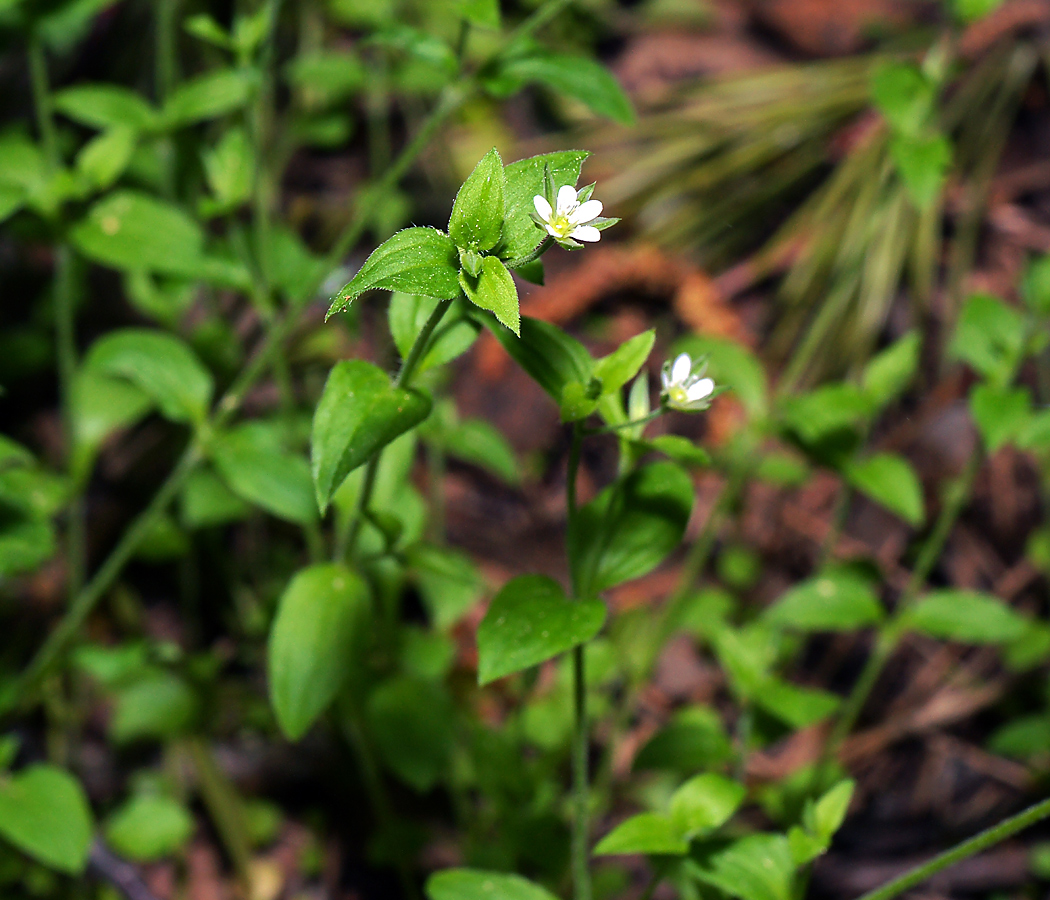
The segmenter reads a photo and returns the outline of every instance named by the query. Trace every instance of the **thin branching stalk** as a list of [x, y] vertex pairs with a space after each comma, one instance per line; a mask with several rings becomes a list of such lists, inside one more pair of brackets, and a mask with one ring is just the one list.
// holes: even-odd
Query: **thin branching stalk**
[[[163, 514], [197, 464], [204, 458], [199, 445], [194, 440], [146, 509], [139, 515], [94, 576], [79, 593], [64, 617], [50, 634], [22, 674], [0, 698], [0, 712], [5, 712], [25, 701], [25, 695], [55, 663], [100, 599], [111, 586], [159, 516]], [[323, 271], [306, 295], [314, 295], [320, 290], [328, 276], [362, 235], [367, 225], [372, 204], [402, 178], [446, 121], [472, 97], [478, 88], [473, 79], [465, 77], [446, 90], [415, 136], [370, 190], [366, 191], [355, 206], [351, 218], [326, 255]], [[304, 309], [300, 307], [275, 318], [261, 345], [215, 408], [212, 418], [202, 431], [208, 433], [226, 424], [240, 408], [248, 392], [269, 368], [278, 349], [293, 332]], [[571, 0], [549, 0], [503, 43], [498, 54], [518, 37], [532, 33], [568, 4]]]
[[922, 883], [938, 873], [995, 845], [1036, 823], [1050, 817], [1050, 799], [1046, 799], [966, 840], [877, 889], [864, 894], [859, 900], [889, 900]]
[[[343, 547], [340, 541], [336, 551], [336, 560], [342, 560], [354, 551], [364, 518], [368, 511], [376, 479], [376, 474], [382, 454], [381, 450], [371, 458], [366, 465], [365, 475], [355, 512]], [[394, 382], [397, 388], [406, 388], [430, 341], [432, 334], [453, 303], [453, 299], [446, 299], [439, 302], [416, 338]]]
[[[572, 773], [573, 819], [571, 852], [574, 893], [574, 900], [591, 900], [591, 888], [589, 858], [589, 803], [588, 759], [589, 743], [586, 702], [585, 645], [579, 645], [572, 650], [574, 728], [572, 748]], [[583, 430], [578, 421], [573, 426], [567, 473], [566, 490], [568, 525], [569, 535], [573, 532], [577, 511], [576, 485], [581, 457]]]

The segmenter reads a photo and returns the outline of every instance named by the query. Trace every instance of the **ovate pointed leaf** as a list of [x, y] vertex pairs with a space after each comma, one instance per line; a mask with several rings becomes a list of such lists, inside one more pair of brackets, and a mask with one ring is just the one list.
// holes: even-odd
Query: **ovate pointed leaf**
[[847, 567], [832, 567], [796, 585], [785, 593], [765, 614], [766, 620], [780, 627], [807, 631], [850, 631], [878, 623], [885, 616], [877, 596], [869, 580]]
[[494, 256], [485, 256], [482, 261], [481, 273], [476, 279], [464, 271], [460, 271], [459, 280], [464, 292], [470, 301], [479, 307], [493, 312], [501, 323], [520, 336], [520, 321], [518, 295], [512, 276], [502, 262]]
[[693, 505], [693, 486], [689, 477], [678, 465], [668, 462], [657, 462], [634, 471], [603, 491], [590, 503], [580, 509], [569, 537], [571, 549], [570, 557], [575, 563], [573, 574], [577, 595], [593, 596], [620, 583], [646, 574], [658, 565], [677, 547], [683, 536]]
[[595, 855], [643, 854], [662, 855], [681, 855], [688, 852], [689, 843], [670, 816], [657, 813], [641, 813], [624, 821], [601, 840], [594, 850]]
[[424, 890], [429, 900], [557, 900], [554, 896], [544, 888], [518, 875], [460, 868], [441, 871], [430, 876]]
[[449, 236], [433, 228], [411, 227], [396, 233], [374, 251], [354, 277], [333, 300], [328, 315], [345, 310], [354, 300], [367, 290], [380, 289], [410, 293], [443, 299], [456, 297], [460, 290], [458, 275], [458, 255], [455, 244]]
[[55, 766], [41, 764], [31, 766], [14, 775], [5, 776], [0, 782], [0, 835], [20, 850], [42, 864], [69, 874], [80, 874], [86, 865], [93, 831], [92, 816], [82, 787], [72, 775]]
[[449, 235], [458, 247], [487, 251], [496, 246], [502, 236], [505, 198], [505, 176], [502, 161], [497, 150], [493, 148], [481, 159], [456, 196], [449, 221]]
[[343, 566], [326, 564], [311, 566], [295, 575], [280, 599], [268, 644], [268, 676], [271, 703], [282, 731], [292, 740], [298, 740], [335, 697], [349, 670], [355, 635], [367, 606], [367, 587], [360, 577]]
[[311, 464], [317, 504], [324, 511], [336, 490], [351, 471], [364, 463], [378, 450], [426, 418], [431, 408], [431, 401], [420, 392], [396, 387], [382, 370], [362, 360], [338, 362], [331, 372], [315, 411], [311, 439]]
[[880, 453], [859, 461], [852, 462], [846, 467], [845, 477], [852, 486], [875, 502], [899, 516], [914, 527], [921, 525], [925, 517], [922, 486], [912, 466], [902, 457], [894, 454]]
[[478, 630], [479, 683], [483, 684], [538, 664], [588, 641], [598, 633], [606, 618], [606, 605], [600, 600], [571, 601], [558, 584], [547, 576], [527, 575], [512, 579], [494, 598]]
[[545, 167], [550, 172], [555, 190], [564, 185], [575, 186], [579, 177], [581, 165], [589, 154], [584, 151], [572, 150], [540, 155], [515, 162], [506, 166], [506, 210], [503, 237], [499, 250], [501, 258], [510, 260], [523, 258], [539, 245], [546, 235], [545, 231], [538, 227], [532, 217], [534, 210], [534, 196], [546, 194], [544, 179]]
[[1029, 626], [1027, 620], [1005, 603], [994, 596], [973, 591], [945, 589], [929, 593], [905, 614], [905, 621], [909, 629], [941, 639], [973, 644], [990, 644], [1011, 642], [1022, 637]]
[[130, 328], [111, 332], [95, 342], [90, 349], [84, 364], [86, 370], [132, 382], [155, 402], [164, 416], [176, 421], [199, 423], [204, 420], [212, 397], [213, 385], [211, 375], [188, 346], [176, 337], [158, 330]]

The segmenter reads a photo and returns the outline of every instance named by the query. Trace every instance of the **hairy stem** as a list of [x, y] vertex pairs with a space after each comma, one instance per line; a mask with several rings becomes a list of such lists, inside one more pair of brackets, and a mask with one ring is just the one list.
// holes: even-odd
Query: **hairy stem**
[[54, 171], [59, 166], [59, 157], [56, 131], [53, 118], [52, 101], [47, 70], [47, 64], [44, 44], [35, 28], [30, 36], [28, 48], [28, 57], [35, 114], [45, 157], [50, 168]]

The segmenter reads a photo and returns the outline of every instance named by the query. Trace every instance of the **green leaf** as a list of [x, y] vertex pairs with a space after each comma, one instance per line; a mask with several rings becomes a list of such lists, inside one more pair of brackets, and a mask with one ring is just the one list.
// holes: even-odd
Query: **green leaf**
[[119, 126], [110, 129], [97, 136], [85, 145], [78, 154], [76, 160], [77, 171], [92, 189], [104, 189], [110, 187], [125, 171], [137, 146], [138, 136], [134, 130], [128, 127]]
[[47, 521], [17, 520], [0, 523], [0, 575], [7, 576], [32, 571], [53, 556], [58, 548], [54, 527]]
[[425, 792], [433, 788], [447, 771], [454, 744], [453, 726], [455, 713], [451, 698], [443, 686], [432, 681], [406, 676], [401, 676], [386, 681], [374, 690], [368, 699], [367, 718], [382, 762], [401, 780], [418, 791]]
[[460, 868], [441, 871], [430, 876], [425, 885], [425, 891], [429, 900], [558, 900], [543, 887], [516, 875], [470, 869]]
[[680, 543], [692, 509], [693, 487], [689, 476], [677, 465], [667, 462], [657, 462], [637, 469], [604, 490], [592, 501], [579, 510], [569, 537], [569, 553], [577, 596], [592, 597], [609, 588], [647, 573], [660, 564]]
[[[458, 300], [437, 329], [415, 371], [419, 373], [450, 362], [470, 348], [477, 336], [480, 326], [463, 314]], [[403, 360], [407, 357], [415, 340], [440, 301], [435, 298], [395, 292], [391, 297], [388, 309], [388, 318], [391, 334]]]
[[848, 566], [835, 566], [826, 570], [816, 577], [804, 581], [787, 591], [765, 614], [766, 620], [777, 626], [805, 631], [850, 631], [876, 624], [884, 618], [884, 611], [870, 582]]
[[182, 679], [166, 671], [151, 670], [117, 692], [115, 709], [109, 724], [110, 737], [117, 745], [140, 740], [168, 740], [185, 734], [195, 722], [198, 711], [197, 699], [193, 692]]
[[641, 813], [624, 821], [602, 839], [593, 851], [594, 855], [644, 854], [659, 855], [682, 855], [687, 853], [689, 849], [688, 841], [671, 817], [658, 813]]
[[786, 424], [793, 430], [804, 443], [812, 445], [837, 432], [852, 429], [870, 415], [870, 404], [863, 392], [853, 385], [845, 383], [837, 383], [821, 387], [807, 393], [784, 399], [781, 412]]
[[1004, 0], [951, 0], [952, 9], [957, 18], [967, 23], [973, 22], [990, 14], [1001, 6]]
[[267, 661], [270, 701], [282, 732], [291, 740], [299, 740], [333, 700], [346, 678], [356, 635], [367, 608], [368, 588], [360, 577], [342, 565], [320, 564], [303, 569], [294, 576], [281, 597], [268, 641]]
[[783, 835], [753, 834], [740, 839], [727, 848], [709, 853], [692, 872], [699, 880], [723, 891], [730, 896], [744, 900], [791, 900], [793, 879], [795, 868], [788, 841]]
[[823, 795], [814, 805], [812, 819], [813, 831], [824, 839], [829, 840], [839, 830], [845, 819], [853, 794], [855, 783], [849, 779], [845, 779], [834, 786]]
[[338, 362], [331, 371], [315, 411], [311, 436], [311, 467], [317, 504], [323, 514], [335, 492], [349, 473], [364, 463], [381, 448], [426, 418], [431, 408], [431, 401], [420, 392], [396, 387], [382, 370], [361, 359]]
[[216, 437], [210, 448], [213, 461], [224, 481], [241, 498], [280, 518], [299, 524], [311, 523], [318, 518], [309, 464], [301, 456], [286, 452], [273, 437], [271, 429], [261, 423], [248, 422]]
[[987, 383], [975, 385], [970, 394], [969, 401], [970, 410], [989, 454], [993, 453], [1006, 444], [1013, 442], [1026, 433], [1032, 418], [1032, 404], [1029, 390], [1023, 387], [1007, 388]]
[[215, 148], [205, 153], [203, 158], [205, 173], [209, 187], [215, 198], [216, 205], [212, 213], [229, 212], [250, 198], [255, 178], [255, 161], [253, 148], [244, 129], [232, 128], [227, 130]]
[[132, 425], [148, 412], [153, 402], [150, 395], [133, 383], [97, 372], [83, 365], [77, 373], [72, 387], [71, 410], [74, 437], [73, 466], [74, 479], [79, 480], [86, 476], [94, 461], [95, 455], [105, 439], [118, 430]]
[[862, 387], [874, 408], [881, 409], [897, 398], [913, 380], [918, 367], [921, 344], [921, 333], [917, 330], [911, 330], [890, 346], [871, 359], [865, 367], [861, 379]]
[[459, 295], [458, 256], [454, 242], [448, 235], [433, 228], [411, 227], [396, 233], [373, 252], [351, 281], [345, 285], [332, 302], [327, 316], [344, 310], [366, 290], [381, 289], [411, 293], [442, 299], [452, 298]]
[[163, 123], [170, 128], [176, 128], [228, 114], [245, 106], [253, 94], [257, 81], [251, 72], [227, 69], [205, 74], [184, 82], [177, 86], [165, 104], [162, 113]]
[[936, 98], [935, 85], [928, 80], [919, 67], [911, 63], [895, 62], [885, 62], [876, 67], [872, 75], [871, 92], [873, 101], [895, 132], [910, 136], [918, 136], [923, 132], [930, 120]]
[[85, 217], [71, 231], [72, 241], [79, 251], [93, 261], [122, 270], [144, 270], [190, 277], [201, 277], [204, 264], [203, 248], [204, 236], [198, 225], [179, 208], [138, 192], [122, 190], [109, 195], [94, 205]]
[[675, 791], [670, 802], [670, 816], [677, 830], [687, 839], [718, 828], [731, 818], [743, 802], [747, 790], [743, 785], [724, 776], [714, 773], [707, 773], [693, 777]]
[[687, 438], [677, 435], [659, 435], [644, 442], [654, 449], [662, 453], [675, 462], [687, 467], [701, 467], [711, 465], [711, 456], [707, 451], [695, 444]]
[[495, 475], [510, 485], [518, 485], [521, 479], [518, 462], [514, 451], [500, 431], [483, 419], [469, 419], [460, 423], [445, 436], [445, 450], [450, 456], [477, 466]]
[[850, 461], [846, 466], [844, 474], [847, 481], [861, 493], [900, 517], [914, 527], [920, 526], [925, 518], [924, 503], [921, 483], [909, 462], [896, 454], [880, 453], [863, 459]]
[[576, 381], [569, 381], [564, 386], [559, 406], [560, 414], [562, 422], [571, 422], [585, 419], [598, 409], [600, 397], [600, 389], [596, 381], [592, 380], [587, 384]]
[[501, 239], [503, 227], [506, 179], [501, 157], [494, 147], [480, 160], [471, 174], [461, 187], [455, 199], [449, 221], [448, 233], [457, 246], [482, 251], [491, 250]]
[[213, 391], [212, 377], [188, 346], [172, 335], [152, 329], [129, 328], [110, 332], [94, 343], [87, 354], [84, 365], [87, 371], [128, 380], [151, 398], [166, 418], [200, 425], [206, 418]]
[[706, 356], [708, 363], [708, 375], [714, 379], [717, 385], [724, 385], [730, 388], [752, 418], [764, 418], [768, 412], [768, 381], [763, 365], [753, 353], [743, 345], [730, 339], [701, 335], [691, 335], [675, 343], [675, 353], [687, 352], [694, 359]]
[[485, 256], [482, 261], [481, 275], [476, 279], [461, 269], [459, 276], [459, 282], [467, 298], [478, 307], [493, 312], [498, 320], [520, 337], [520, 321], [518, 296], [513, 278], [503, 263], [496, 256]]
[[417, 543], [406, 554], [408, 564], [415, 579], [432, 622], [439, 631], [448, 631], [480, 599], [484, 582], [474, 563], [464, 554], [451, 548]]
[[890, 154], [912, 201], [921, 210], [930, 209], [940, 196], [952, 161], [952, 145], [945, 136], [937, 134], [919, 137], [897, 135], [890, 141]]
[[997, 298], [987, 294], [975, 294], [968, 298], [961, 311], [948, 351], [951, 358], [965, 362], [977, 372], [996, 384], [1004, 386], [1024, 353], [1026, 330], [1023, 315]]
[[642, 748], [634, 759], [633, 766], [634, 770], [662, 769], [685, 773], [718, 767], [731, 757], [732, 749], [723, 724], [717, 712], [709, 707], [697, 706], [684, 709], [674, 714], [670, 722], [654, 735]]
[[538, 48], [527, 56], [512, 59], [502, 66], [498, 78], [509, 87], [537, 82], [565, 96], [581, 102], [597, 115], [624, 125], [634, 124], [635, 116], [631, 102], [611, 72], [599, 62], [581, 55], [556, 53]]
[[101, 83], [76, 85], [56, 93], [53, 101], [55, 109], [79, 124], [100, 130], [127, 128], [137, 132], [148, 132], [156, 126], [158, 119], [156, 111], [137, 93], [114, 84]]
[[566, 383], [572, 381], [589, 382], [593, 364], [590, 355], [581, 343], [556, 326], [546, 322], [525, 316], [520, 320], [520, 337], [515, 337], [510, 331], [502, 328], [494, 328], [493, 332], [508, 354], [560, 405]]
[[225, 484], [214, 471], [204, 468], [197, 468], [189, 476], [182, 490], [180, 499], [181, 511], [181, 522], [185, 528], [192, 530], [220, 525], [246, 518], [250, 512], [250, 507]]
[[535, 195], [545, 195], [545, 166], [549, 171], [556, 190], [563, 185], [575, 186], [579, 177], [580, 167], [589, 154], [584, 151], [560, 151], [520, 160], [505, 167], [506, 181], [505, 206], [506, 210], [502, 242], [499, 247], [499, 257], [508, 260], [518, 259], [528, 255], [539, 245], [546, 235], [536, 224], [533, 218]]
[[625, 384], [635, 376], [648, 358], [655, 340], [655, 329], [651, 329], [627, 340], [610, 354], [596, 362], [593, 371], [593, 376], [601, 381], [603, 395], [619, 391]]
[[145, 794], [140, 794], [133, 797], [110, 816], [105, 829], [106, 839], [114, 851], [128, 859], [139, 862], [151, 862], [170, 855], [180, 849], [191, 838], [194, 828], [194, 819], [183, 805], [172, 798]]
[[485, 28], [498, 29], [501, 23], [501, 14], [499, 0], [453, 0], [461, 16], [473, 25]]
[[795, 729], [805, 728], [828, 717], [840, 706], [840, 698], [836, 695], [822, 690], [804, 687], [775, 678], [769, 678], [760, 685], [756, 691], [753, 699], [766, 712]]
[[559, 585], [547, 576], [525, 574], [508, 582], [493, 600], [477, 632], [478, 654], [478, 680], [481, 685], [541, 663], [590, 640], [599, 632], [608, 612], [603, 601], [593, 599], [574, 601], [569, 599]]
[[368, 80], [368, 71], [358, 56], [345, 50], [322, 50], [298, 55], [287, 65], [286, 72], [289, 81], [304, 93], [306, 106], [331, 105], [352, 97]]
[[40, 863], [71, 875], [81, 874], [86, 866], [93, 832], [92, 818], [87, 799], [79, 782], [66, 771], [52, 765], [36, 764], [0, 780], [0, 835], [16, 847]]
[[1011, 642], [1023, 636], [1027, 627], [1026, 619], [996, 597], [975, 591], [949, 589], [930, 592], [905, 614], [905, 621], [908, 628], [936, 638], [971, 644], [993, 644]]
[[1024, 273], [1021, 289], [1021, 293], [1025, 303], [1032, 311], [1044, 317], [1050, 315], [1050, 255], [1044, 255], [1030, 261]]

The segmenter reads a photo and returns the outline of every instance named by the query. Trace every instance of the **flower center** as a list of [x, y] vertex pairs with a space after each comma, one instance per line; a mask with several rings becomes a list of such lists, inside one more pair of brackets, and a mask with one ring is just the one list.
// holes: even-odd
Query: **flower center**
[[689, 400], [688, 391], [682, 384], [673, 384], [667, 390], [668, 396], [672, 403], [677, 404], [686, 404]]
[[556, 213], [554, 213], [549, 221], [550, 227], [557, 233], [559, 237], [567, 237], [573, 229], [573, 225], [569, 220], [568, 215]]

